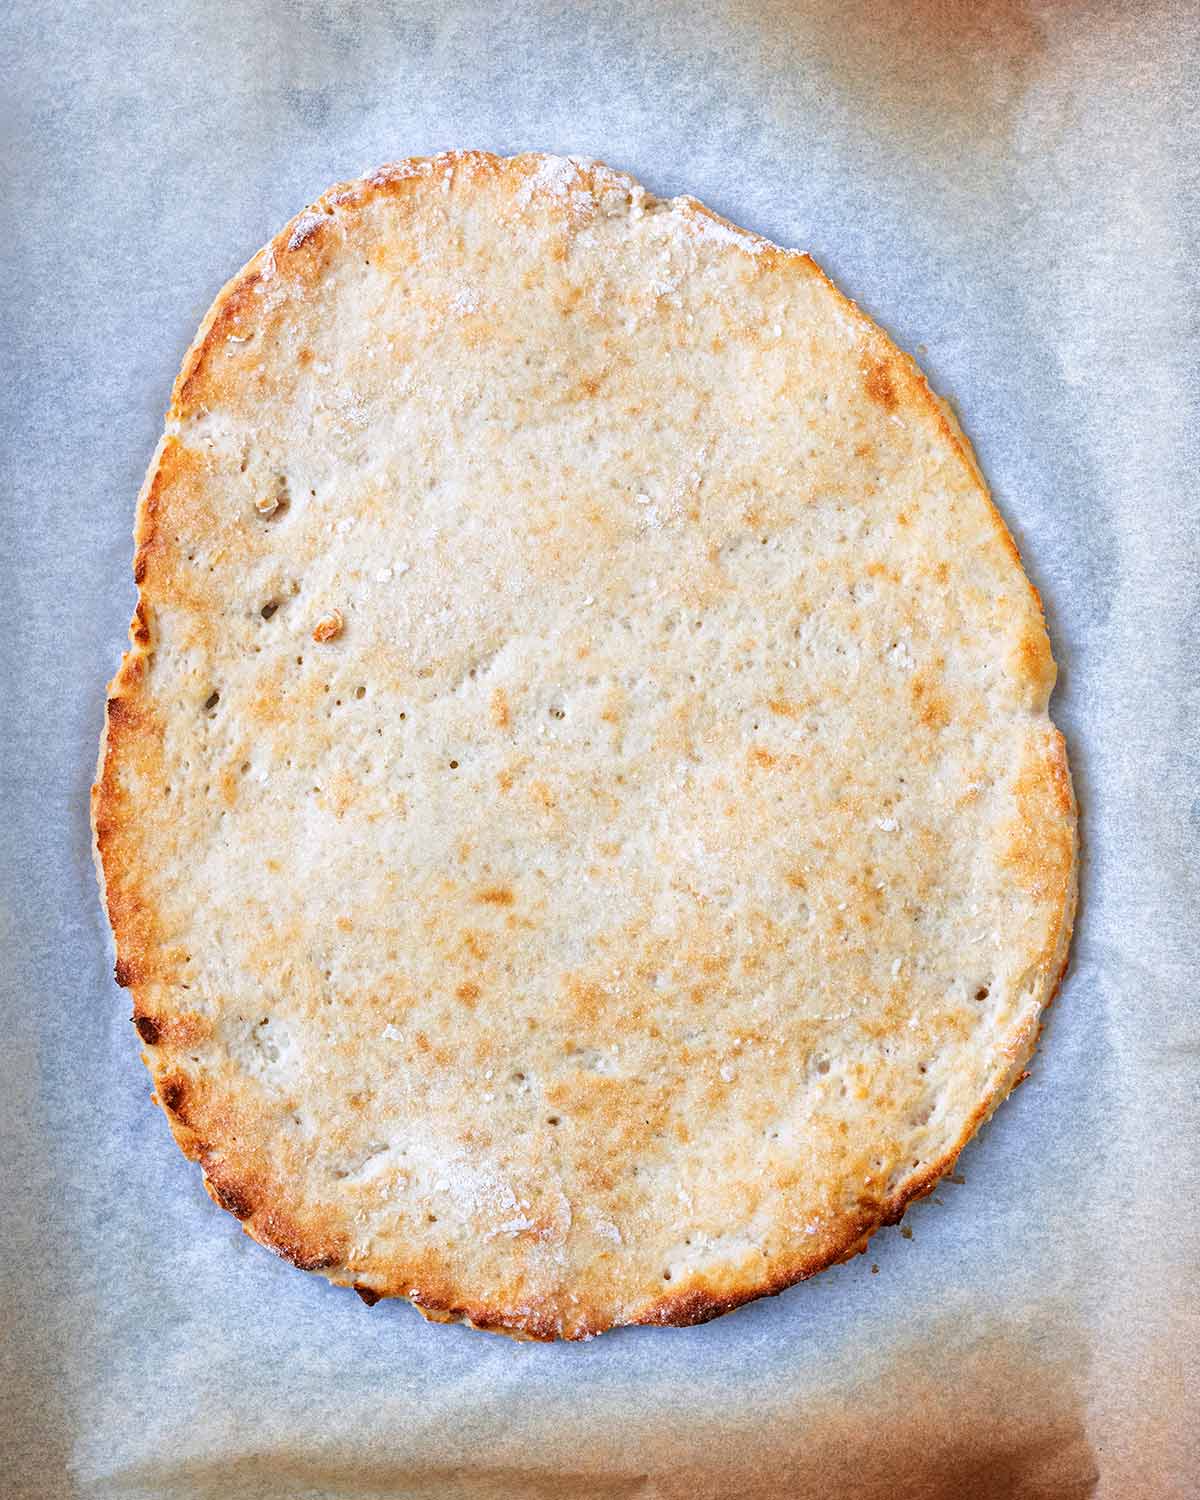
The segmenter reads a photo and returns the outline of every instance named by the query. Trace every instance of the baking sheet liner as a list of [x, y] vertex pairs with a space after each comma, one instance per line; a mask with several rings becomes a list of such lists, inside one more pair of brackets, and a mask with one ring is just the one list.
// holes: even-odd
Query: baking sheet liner
[[[3, 740], [0, 1200], [0, 1494], [104, 1500], [307, 1497], [799, 1497], [1182, 1496], [1197, 1493], [1197, 1136], [1200, 753], [1198, 722], [1196, 119], [1197, 8], [1175, 4], [970, 3], [942, 0], [601, 4], [112, 3], [19, 3], [0, 22], [12, 68], [0, 107], [5, 197], [0, 566], [9, 637], [0, 672], [8, 719]], [[104, 695], [129, 619], [132, 506], [180, 357], [214, 291], [289, 216], [330, 183], [397, 156], [463, 145], [597, 154], [663, 194], [688, 190], [740, 224], [811, 251], [952, 396], [1045, 603], [1061, 674], [1053, 711], [1068, 737], [1083, 821], [1082, 897], [1073, 963], [1029, 1079], [962, 1159], [959, 1174], [850, 1265], [700, 1329], [620, 1331], [584, 1346], [520, 1346], [463, 1328], [428, 1326], [404, 1304], [365, 1305], [257, 1249], [209, 1202], [153, 1106], [93, 888], [86, 807]]]

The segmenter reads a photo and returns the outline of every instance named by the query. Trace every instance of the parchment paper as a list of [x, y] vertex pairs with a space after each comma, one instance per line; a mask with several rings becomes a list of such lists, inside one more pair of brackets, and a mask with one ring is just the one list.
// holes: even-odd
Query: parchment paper
[[[1197, 1375], [1200, 746], [1198, 664], [1197, 9], [1194, 5], [825, 0], [804, 3], [384, 4], [215, 0], [21, 0], [5, 13], [2, 443], [2, 884], [0, 1493], [9, 1496], [245, 1500], [285, 1497], [775, 1497], [1182, 1496], [1199, 1494]], [[1047, 608], [1061, 675], [1054, 710], [1069, 739], [1087, 849], [1075, 957], [1030, 1079], [961, 1160], [961, 1174], [853, 1263], [702, 1329], [619, 1332], [582, 1347], [519, 1346], [460, 1327], [431, 1327], [406, 1305], [367, 1307], [257, 1249], [208, 1201], [152, 1104], [94, 892], [85, 809], [104, 697], [131, 611], [130, 535], [135, 497], [180, 356], [213, 293], [261, 243], [327, 184], [390, 158], [455, 144], [600, 155], [664, 194], [689, 190], [739, 223], [810, 251], [953, 396]]]

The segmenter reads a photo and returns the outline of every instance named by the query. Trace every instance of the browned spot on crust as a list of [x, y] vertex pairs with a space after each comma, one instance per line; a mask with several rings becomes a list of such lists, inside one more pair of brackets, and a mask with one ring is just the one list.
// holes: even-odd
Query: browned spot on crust
[[1015, 669], [1018, 677], [1028, 685], [1034, 704], [1039, 707], [1047, 701], [1054, 686], [1057, 674], [1046, 632], [1039, 622], [1032, 622], [1021, 634], [1017, 646]]
[[747, 757], [752, 765], [764, 769], [770, 769], [776, 764], [777, 758], [763, 747], [751, 747]]
[[114, 967], [114, 976], [116, 984], [123, 988], [128, 988], [139, 982], [139, 977], [137, 969], [133, 961], [122, 957], [118, 957]]
[[323, 1271], [337, 1265], [341, 1257], [331, 1250], [320, 1250], [308, 1251], [298, 1245], [287, 1243], [280, 1245], [271, 1245], [268, 1247], [302, 1271]]
[[161, 1016], [148, 1017], [135, 1006], [134, 1024], [145, 1041], [142, 1021], [148, 1021], [157, 1031], [156, 1041], [150, 1045], [181, 1047], [193, 1046], [211, 1038], [213, 1029], [211, 1020], [207, 1016], [191, 1011], [181, 1010]]
[[228, 765], [219, 772], [218, 783], [219, 794], [223, 805], [227, 808], [232, 808], [236, 803], [241, 782], [241, 774], [232, 767]]
[[637, 1321], [644, 1325], [667, 1325], [679, 1327], [698, 1326], [710, 1321], [735, 1307], [738, 1303], [733, 1299], [716, 1297], [702, 1290], [694, 1290], [671, 1297], [665, 1297], [654, 1304], [651, 1309], [639, 1317]]
[[1045, 763], [1051, 794], [1058, 812], [1069, 824], [1076, 814], [1076, 802], [1067, 757], [1065, 740], [1060, 732], [1052, 730], [1048, 738], [1048, 751]]
[[255, 1211], [253, 1202], [243, 1189], [229, 1182], [219, 1182], [209, 1173], [206, 1177], [204, 1185], [209, 1194], [218, 1205], [240, 1220], [245, 1220], [251, 1217]]
[[511, 888], [506, 885], [496, 885], [483, 888], [477, 894], [476, 899], [482, 903], [501, 906], [510, 906], [514, 904], [515, 897]]
[[151, 633], [147, 607], [140, 599], [135, 607], [130, 629], [131, 639], [135, 645], [148, 646], [151, 640]]
[[[287, 249], [294, 252], [302, 249], [326, 226], [323, 219], [310, 211], [306, 215], [302, 215], [295, 223], [287, 239]], [[302, 351], [300, 356], [302, 363], [306, 352], [311, 359], [311, 351]]]
[[339, 610], [333, 609], [318, 620], [312, 632], [312, 639], [318, 643], [326, 643], [335, 639], [342, 633], [344, 626], [343, 616]]
[[574, 399], [595, 397], [601, 388], [604, 377], [600, 376], [582, 376], [571, 393]]
[[186, 1079], [181, 1076], [174, 1076], [164, 1079], [160, 1079], [157, 1084], [157, 1097], [163, 1109], [183, 1119], [185, 1105], [188, 1093], [188, 1084]]
[[[159, 523], [164, 500], [169, 496], [173, 507], [193, 507], [199, 510], [204, 504], [199, 485], [207, 471], [205, 457], [194, 449], [187, 448], [175, 437], [163, 439], [152, 475], [148, 478], [140, 503], [135, 529], [134, 581], [140, 588], [156, 581], [151, 575], [153, 562], [169, 554], [170, 539], [162, 534]], [[139, 602], [147, 602], [144, 594]]]
[[158, 1021], [147, 1015], [135, 1013], [132, 1019], [139, 1036], [146, 1045], [153, 1046], [158, 1044], [161, 1034], [161, 1029]]
[[[246, 1228], [258, 1242], [301, 1270], [323, 1271], [339, 1264], [343, 1257], [341, 1237], [331, 1238], [326, 1228], [326, 1215], [319, 1209], [309, 1211], [305, 1218], [311, 1227], [307, 1233], [282, 1209], [274, 1206], [268, 1207], [261, 1205], [249, 1215], [238, 1213], [238, 1217], [250, 1218]], [[247, 1200], [243, 1194], [241, 1201], [243, 1205]]]
[[1015, 779], [1016, 810], [1003, 860], [1014, 872], [1021, 885], [1039, 897], [1068, 885], [1074, 865], [1074, 835], [1075, 804], [1062, 736], [1055, 730], [1048, 731], [1041, 747], [1031, 747]]
[[480, 996], [481, 992], [480, 986], [471, 980], [460, 984], [455, 991], [456, 998], [463, 1002], [473, 1006]]
[[490, 702], [490, 711], [493, 724], [500, 729], [507, 729], [511, 723], [511, 715], [507, 697], [503, 688], [497, 686], [493, 691]]
[[492, 945], [491, 940], [486, 934], [470, 930], [463, 932], [462, 945], [472, 957], [479, 961], [485, 960], [490, 954]]
[[[557, 294], [555, 300], [560, 312], [565, 315], [569, 315], [577, 310], [584, 296], [583, 288], [577, 284], [570, 284]], [[569, 245], [564, 244], [565, 258], [569, 253]]]
[[936, 731], [944, 728], [950, 723], [950, 714], [947, 702], [930, 673], [920, 673], [914, 679], [910, 689], [914, 708], [922, 725], [931, 730]]
[[889, 361], [885, 359], [871, 363], [866, 370], [864, 376], [864, 386], [869, 398], [889, 412], [895, 411], [898, 403]]
[[595, 1027], [604, 1013], [606, 1002], [605, 992], [594, 982], [581, 979], [576, 975], [567, 976], [565, 987], [572, 1003], [574, 1017], [582, 1027]]
[[358, 1283], [355, 1283], [352, 1288], [367, 1307], [372, 1307], [378, 1303], [381, 1299], [381, 1294], [369, 1288]]
[[780, 698], [768, 699], [768, 705], [772, 713], [793, 720], [797, 718], [802, 711], [800, 705]]

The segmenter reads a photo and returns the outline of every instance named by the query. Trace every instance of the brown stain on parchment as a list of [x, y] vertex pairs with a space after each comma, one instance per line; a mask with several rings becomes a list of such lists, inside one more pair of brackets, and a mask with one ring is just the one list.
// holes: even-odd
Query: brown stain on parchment
[[652, 1493], [663, 1500], [690, 1500], [736, 1494], [740, 1500], [987, 1500], [1080, 1500], [1096, 1493], [1100, 1469], [1085, 1427], [1084, 1397], [1080, 1387], [1089, 1363], [1087, 1343], [1065, 1307], [1049, 1304], [1014, 1319], [1013, 1327], [966, 1333], [956, 1318], [933, 1324], [920, 1341], [886, 1355], [864, 1346], [847, 1381], [830, 1378], [829, 1389], [817, 1399], [777, 1400], [756, 1415], [752, 1408], [730, 1425], [699, 1463], [704, 1436], [676, 1432], [673, 1470]]
[[928, 185], [921, 192], [955, 194], [968, 215], [959, 227], [966, 233], [986, 234], [998, 214], [1013, 214], [1017, 118], [1047, 50], [1046, 35], [1027, 0], [801, 0], [725, 0], [724, 17], [731, 30], [759, 53], [773, 80], [762, 107], [774, 116], [775, 126], [793, 129], [831, 95], [836, 107], [830, 125], [836, 136], [865, 136], [878, 142]]
[[821, 1396], [787, 1393], [787, 1371], [798, 1357], [808, 1366], [822, 1363], [820, 1344], [766, 1352], [762, 1371], [751, 1366], [722, 1393], [716, 1380], [702, 1394], [644, 1375], [648, 1344], [659, 1339], [673, 1365], [681, 1358], [703, 1373], [712, 1329], [681, 1335], [649, 1331], [631, 1335], [628, 1390], [597, 1390], [586, 1367], [588, 1346], [578, 1346], [550, 1372], [536, 1369], [549, 1350], [511, 1352], [530, 1361], [511, 1391], [511, 1415], [448, 1406], [439, 1442], [424, 1449], [428, 1458], [370, 1459], [324, 1434], [307, 1454], [301, 1445], [211, 1463], [165, 1464], [113, 1476], [114, 1494], [154, 1494], [157, 1500], [207, 1500], [252, 1491], [282, 1500], [319, 1493], [354, 1500], [403, 1495], [408, 1500], [752, 1500], [1083, 1500], [1096, 1492], [1100, 1467], [1085, 1430], [1082, 1389], [1088, 1365], [1087, 1343], [1062, 1306], [1050, 1304], [1018, 1314], [1011, 1329], [968, 1333], [950, 1318], [897, 1354], [844, 1348]]
[[1003, 125], [1022, 97], [1035, 63], [1046, 50], [1045, 35], [1026, 0], [865, 0], [727, 0], [726, 17], [742, 34], [760, 39], [785, 70], [790, 60], [797, 75], [820, 75], [855, 105], [856, 113], [873, 129], [883, 128], [918, 148], [922, 138], [942, 145], [951, 137], [968, 153], [1003, 154], [1007, 149]]

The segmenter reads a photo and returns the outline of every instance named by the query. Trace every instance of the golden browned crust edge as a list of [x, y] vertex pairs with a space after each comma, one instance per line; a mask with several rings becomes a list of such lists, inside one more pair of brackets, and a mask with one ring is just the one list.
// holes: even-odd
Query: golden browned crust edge
[[[507, 158], [481, 151], [454, 151], [389, 164], [359, 179], [336, 184], [282, 228], [217, 294], [183, 360], [167, 415], [167, 428], [156, 449], [139, 495], [134, 530], [137, 600], [130, 628], [130, 646], [108, 688], [95, 783], [91, 789], [93, 850], [101, 899], [115, 937], [117, 983], [132, 990], [134, 1023], [145, 1046], [142, 1054], [173, 1135], [184, 1154], [201, 1163], [208, 1196], [241, 1221], [244, 1232], [302, 1269], [322, 1271], [338, 1284], [350, 1285], [368, 1306], [386, 1298], [408, 1299], [430, 1321], [457, 1322], [522, 1340], [588, 1339], [616, 1325], [610, 1320], [582, 1321], [565, 1333], [550, 1308], [493, 1306], [405, 1275], [404, 1290], [382, 1292], [353, 1284], [337, 1274], [338, 1251], [313, 1244], [271, 1203], [273, 1183], [252, 1198], [238, 1184], [224, 1183], [206, 1145], [186, 1123], [183, 1082], [170, 1077], [157, 1052], [158, 1024], [141, 1010], [146, 953], [151, 941], [144, 912], [132, 911], [126, 892], [114, 897], [105, 865], [107, 834], [122, 798], [114, 776], [112, 747], [123, 732], [156, 734], [139, 702], [154, 641], [143, 585], [157, 521], [156, 486], [174, 442], [173, 424], [198, 400], [206, 366], [242, 314], [256, 285], [319, 243], [324, 220], [342, 208], [360, 208], [376, 195], [411, 191], [447, 167], [529, 176], [545, 158], [535, 152]], [[945, 1154], [902, 1182], [887, 1199], [818, 1242], [812, 1249], [773, 1267], [770, 1275], [750, 1284], [720, 1286], [694, 1281], [686, 1290], [654, 1298], [627, 1320], [629, 1324], [684, 1327], [704, 1323], [757, 1298], [774, 1295], [864, 1251], [876, 1230], [899, 1222], [910, 1204], [929, 1194], [954, 1166], [963, 1148], [1023, 1078], [1040, 1033], [1040, 1015], [1035, 1015], [1010, 1047], [1007, 1065]], [[927, 415], [941, 439], [961, 460], [997, 534], [1041, 613], [1041, 600], [1024, 571], [1014, 540], [992, 500], [969, 442], [950, 409], [930, 388], [919, 368], [806, 254], [783, 249], [717, 215], [695, 199], [676, 200], [690, 213], [729, 228], [766, 265], [817, 275], [860, 329], [876, 365], [869, 373], [885, 403], [895, 402], [895, 385]], [[1059, 916], [1041, 971], [1052, 977], [1038, 1012], [1053, 1000], [1067, 968], [1076, 902], [1078, 857], [1076, 808], [1064, 742], [1055, 730], [1043, 775], [1065, 819], [1070, 856], [1054, 893]], [[1042, 660], [1029, 662], [1030, 675], [1047, 699], [1054, 680], [1054, 664], [1043, 650]], [[585, 181], [607, 170], [600, 163], [575, 163]]]

